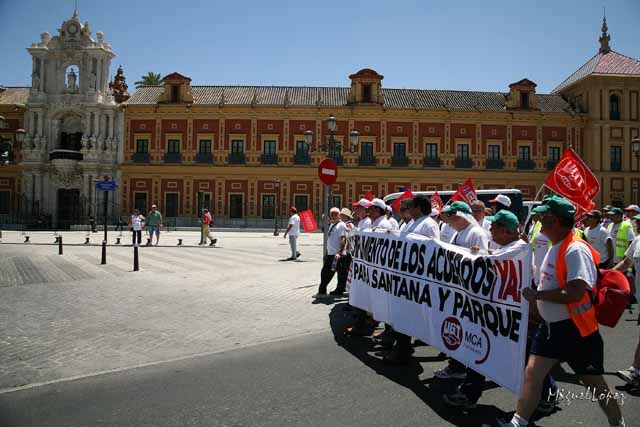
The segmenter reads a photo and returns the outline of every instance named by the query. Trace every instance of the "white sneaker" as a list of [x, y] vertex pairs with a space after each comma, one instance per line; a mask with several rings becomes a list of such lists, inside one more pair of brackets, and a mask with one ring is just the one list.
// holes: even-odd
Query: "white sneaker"
[[638, 374], [633, 366], [632, 366], [628, 368], [627, 369], [618, 371], [617, 374], [625, 381], [629, 383], [640, 380], [640, 375]]

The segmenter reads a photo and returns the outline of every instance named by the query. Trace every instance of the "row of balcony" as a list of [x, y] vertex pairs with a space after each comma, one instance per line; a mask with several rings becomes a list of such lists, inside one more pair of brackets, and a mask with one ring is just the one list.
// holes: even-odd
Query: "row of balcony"
[[[228, 164], [246, 164], [246, 159], [244, 153], [240, 152], [233, 152], [228, 155]], [[214, 164], [213, 153], [196, 153], [195, 163], [206, 164]], [[516, 166], [518, 170], [531, 170], [535, 169], [535, 161], [528, 159], [518, 159]], [[295, 154], [294, 159], [294, 165], [311, 165], [311, 156], [308, 154]], [[440, 168], [443, 162], [438, 158], [425, 157], [423, 161], [423, 167], [432, 168]], [[261, 157], [261, 163], [265, 165], [278, 165], [278, 154], [263, 154]], [[391, 167], [409, 167], [409, 157], [404, 157], [391, 157]], [[505, 164], [503, 160], [499, 159], [486, 159], [485, 165], [487, 169], [503, 169]], [[181, 153], [165, 153], [164, 163], [178, 164], [182, 162], [182, 158]], [[473, 168], [473, 161], [469, 158], [455, 158], [455, 168]], [[359, 161], [359, 166], [377, 166], [377, 161], [375, 156], [360, 156]], [[150, 153], [135, 153], [133, 156], [133, 163], [150, 163]], [[548, 170], [553, 169], [558, 161], [549, 160], [546, 164]], [[340, 166], [344, 164], [342, 156], [333, 156], [334, 161]], [[621, 170], [621, 168], [615, 169], [612, 163], [612, 170]]]

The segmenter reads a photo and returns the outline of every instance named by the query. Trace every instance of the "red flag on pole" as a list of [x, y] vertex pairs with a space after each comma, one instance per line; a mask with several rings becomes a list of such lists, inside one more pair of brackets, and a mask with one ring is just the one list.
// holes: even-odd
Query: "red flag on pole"
[[444, 205], [437, 191], [435, 191], [430, 200], [431, 202], [432, 209], [435, 209], [439, 211], [437, 212], [441, 212], [444, 206]]
[[414, 198], [414, 196], [410, 189], [406, 189], [402, 195], [393, 202], [391, 206], [395, 212], [399, 212], [400, 210], [401, 201], [406, 199], [410, 199]]
[[363, 197], [369, 201], [373, 200], [375, 197], [375, 196], [372, 192], [368, 191]]
[[549, 189], [571, 201], [572, 203], [586, 211], [590, 211], [596, 206], [592, 200], [600, 190], [599, 182], [587, 166], [573, 149], [568, 148], [564, 153], [561, 159], [547, 178], [544, 183]]
[[300, 220], [302, 225], [305, 232], [310, 232], [314, 231], [318, 229], [318, 227], [311, 210], [306, 210], [299, 213]]
[[471, 179], [472, 178], [467, 178], [463, 184], [459, 186], [456, 192], [450, 199], [452, 201], [462, 201], [470, 204], [477, 199], [476, 190]]

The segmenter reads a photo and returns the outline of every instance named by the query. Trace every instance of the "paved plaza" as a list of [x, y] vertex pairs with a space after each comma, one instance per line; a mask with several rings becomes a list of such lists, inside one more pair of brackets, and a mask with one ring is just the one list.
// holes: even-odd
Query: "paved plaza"
[[[219, 232], [217, 247], [198, 247], [198, 232], [164, 232], [161, 242], [164, 246], [140, 248], [140, 272], [133, 272], [133, 247], [109, 245], [106, 265], [100, 265], [100, 233], [90, 235], [90, 245], [83, 245], [86, 232], [63, 233], [64, 254], [59, 256], [53, 233], [30, 233], [30, 244], [21, 233], [4, 231], [0, 251], [0, 425], [17, 425], [176, 425], [265, 425], [417, 425], [428, 418], [433, 426], [457, 425], [462, 426], [496, 425], [489, 420], [513, 410], [514, 396], [503, 389], [490, 385], [473, 417], [444, 407], [440, 397], [444, 390], [432, 381], [433, 371], [445, 365], [434, 347], [417, 347], [411, 368], [383, 366], [368, 339], [348, 339], [342, 336], [345, 299], [318, 304], [311, 303], [319, 279], [321, 234], [304, 234], [299, 238], [300, 262], [284, 262], [289, 255], [287, 240], [265, 232]], [[638, 334], [634, 312], [625, 314], [617, 329], [604, 328], [606, 368], [610, 373], [629, 366]], [[595, 403], [576, 401], [538, 423], [545, 426], [601, 425], [604, 419]], [[631, 426], [640, 414], [639, 398], [627, 393], [623, 409]], [[574, 377], [560, 372], [561, 387], [576, 393], [582, 391]], [[612, 386], [620, 387], [623, 382], [612, 374], [606, 377]], [[109, 232], [110, 244], [119, 234]], [[246, 411], [246, 401], [256, 402]], [[175, 246], [180, 237], [185, 245]]]

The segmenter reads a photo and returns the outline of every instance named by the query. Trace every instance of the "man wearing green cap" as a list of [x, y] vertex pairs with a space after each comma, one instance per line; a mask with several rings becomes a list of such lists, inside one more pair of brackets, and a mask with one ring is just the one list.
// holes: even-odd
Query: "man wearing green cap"
[[614, 248], [614, 257], [613, 262], [617, 264], [619, 262], [623, 259], [626, 250], [635, 237], [632, 225], [628, 222], [623, 220], [624, 211], [620, 208], [614, 207], [607, 212], [607, 216], [610, 218], [611, 222], [608, 226], [608, 230], [612, 239]]
[[[589, 291], [597, 281], [597, 265], [600, 257], [597, 251], [573, 233], [575, 208], [569, 201], [559, 196], [552, 196], [533, 211], [542, 214], [542, 232], [553, 242], [541, 266], [541, 279], [538, 289], [524, 287], [521, 295], [531, 303], [535, 303], [544, 322], [539, 325], [532, 339], [531, 352], [525, 370], [523, 390], [514, 415], [510, 422], [502, 426], [526, 427], [539, 402], [544, 378], [558, 362], [565, 362], [572, 368], [583, 384], [591, 390], [595, 396], [607, 395], [609, 388], [603, 377], [603, 342], [598, 330], [598, 324]], [[625, 426], [624, 421], [616, 399], [598, 401], [608, 419], [610, 426]]]
[[[460, 201], [456, 201], [443, 208], [442, 215], [446, 221], [456, 232], [451, 240], [451, 244], [469, 249], [475, 252], [481, 250], [488, 251], [488, 236], [484, 229], [479, 225], [473, 216], [471, 208], [467, 203]], [[434, 372], [435, 377], [439, 379], [452, 379], [450, 378], [463, 379], [466, 377], [466, 367], [459, 362], [453, 359], [449, 359], [448, 365], [443, 369]]]
[[[624, 259], [613, 268], [624, 272], [633, 265], [635, 268], [635, 279], [634, 288], [636, 298], [640, 301], [640, 214], [631, 218], [635, 220], [638, 236], [632, 241], [631, 245], [627, 248]], [[633, 364], [630, 368], [624, 370], [618, 371], [618, 375], [633, 386], [640, 387], [640, 341], [639, 341], [635, 352]], [[640, 326], [640, 313], [637, 322]]]

